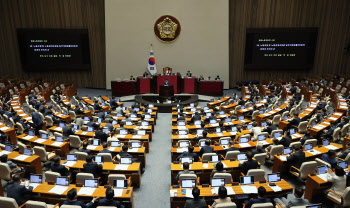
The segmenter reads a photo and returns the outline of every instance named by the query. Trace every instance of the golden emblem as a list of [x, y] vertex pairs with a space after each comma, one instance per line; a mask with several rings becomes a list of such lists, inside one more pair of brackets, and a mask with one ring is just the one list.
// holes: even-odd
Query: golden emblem
[[163, 21], [157, 24], [157, 29], [158, 27], [160, 37], [163, 38], [167, 38], [174, 39], [175, 37], [175, 33], [179, 25], [174, 22], [168, 17], [166, 17]]

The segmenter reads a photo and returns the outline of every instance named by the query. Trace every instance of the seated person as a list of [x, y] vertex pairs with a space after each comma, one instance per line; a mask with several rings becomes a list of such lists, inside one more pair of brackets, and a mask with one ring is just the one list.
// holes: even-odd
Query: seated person
[[327, 153], [322, 155], [321, 158], [324, 161], [330, 164], [332, 169], [333, 168], [337, 165], [337, 160], [335, 159], [336, 155], [336, 151], [334, 150], [329, 150]]
[[102, 126], [101, 125], [95, 133], [95, 138], [98, 139], [103, 143], [103, 142], [107, 142], [107, 138], [109, 137], [109, 134], [108, 134], [104, 132], [103, 133], [103, 129], [104, 127]]
[[330, 168], [327, 174], [328, 183], [329, 182], [330, 182], [332, 183], [332, 187], [329, 189], [340, 195], [343, 195], [343, 193], [346, 187], [346, 177], [344, 169], [339, 166], [335, 166], [334, 171], [334, 173]]
[[206, 141], [205, 139], [205, 146], [201, 147], [200, 154], [201, 156], [206, 153], [213, 153], [214, 151], [214, 147], [210, 146], [211, 144], [211, 140], [207, 139]]
[[260, 186], [258, 189], [258, 198], [254, 198], [248, 201], [247, 199], [245, 202], [245, 208], [252, 208], [250, 207], [254, 204], [261, 203], [267, 203], [272, 201], [268, 198], [264, 198], [266, 194], [266, 189], [264, 187]]
[[91, 173], [95, 176], [93, 177], [96, 178], [100, 177], [101, 171], [102, 173], [102, 168], [103, 168], [102, 164], [98, 164], [95, 162], [94, 161], [94, 156], [90, 155], [89, 154], [86, 158], [86, 162], [87, 163], [83, 164], [84, 172], [87, 173]]
[[252, 133], [254, 138], [257, 139], [259, 133], [260, 134], [261, 133], [261, 129], [257, 124], [257, 122], [253, 122], [251, 132]]
[[289, 147], [290, 143], [292, 142], [292, 138], [289, 131], [285, 131], [283, 136], [281, 140], [279, 141], [279, 145], [283, 145], [285, 147]]
[[311, 136], [309, 131], [306, 131], [304, 135], [300, 140], [301, 144], [304, 145], [305, 141], [310, 140], [308, 139], [313, 139], [313, 137]]
[[20, 176], [19, 175], [15, 175], [12, 177], [13, 183], [8, 185], [7, 188], [7, 197], [15, 199], [19, 207], [20, 206], [28, 201], [27, 200], [26, 195], [28, 195], [32, 193], [33, 187], [31, 186], [30, 185], [27, 189], [24, 185], [20, 185], [22, 181]]
[[267, 126], [269, 127], [267, 127], [262, 131], [264, 132], [268, 132], [269, 135], [271, 135], [271, 133], [273, 130], [277, 130], [277, 126], [273, 124], [272, 123], [271, 121], [267, 121]]
[[244, 135], [244, 131], [243, 133], [244, 130], [243, 130], [241, 125], [237, 125], [237, 132], [235, 137], [234, 142], [239, 142], [240, 141], [240, 137]]
[[131, 74], [130, 79], [131, 81], [135, 81], [136, 80]]
[[98, 128], [100, 125], [94, 122], [93, 121], [93, 117], [90, 117], [89, 119], [89, 123], [88, 121], [86, 125], [91, 127]]
[[270, 152], [272, 148], [273, 147], [279, 145], [278, 143], [279, 143], [278, 139], [276, 138], [273, 139], [273, 144], [269, 145], [265, 150], [267, 151], [265, 152]]
[[82, 152], [86, 152], [88, 155], [91, 154], [91, 151], [87, 149], [88, 143], [89, 142], [85, 141], [82, 143], [82, 148], [81, 148], [77, 151]]
[[19, 168], [18, 167], [17, 164], [14, 163], [10, 160], [8, 160], [8, 156], [9, 155], [5, 154], [0, 157], [1, 163], [5, 163], [8, 164], [9, 167], [11, 171], [17, 168], [19, 169], [16, 170], [11, 173], [14, 174], [21, 172], [23, 169], [24, 168]]
[[99, 153], [108, 153], [112, 154], [112, 151], [111, 151], [107, 149], [108, 147], [108, 143], [107, 142], [103, 142], [102, 144], [103, 150], [99, 151]]
[[72, 124], [68, 121], [67, 120], [66, 124], [62, 129], [63, 134], [64, 138], [65, 139], [69, 138], [70, 135], [74, 135], [74, 131], [72, 127]]
[[99, 111], [103, 109], [102, 108], [99, 104], [97, 100], [95, 100], [93, 107], [95, 111]]
[[231, 198], [227, 196], [227, 190], [225, 186], [220, 186], [218, 190], [219, 199], [215, 199], [213, 204], [212, 204], [211, 208], [215, 208], [217, 204], [231, 203], [232, 202]]
[[257, 142], [256, 149], [252, 150], [253, 158], [255, 154], [265, 153], [266, 152], [264, 148], [263, 150], [263, 143], [259, 142]]
[[239, 151], [239, 148], [234, 147], [234, 142], [233, 141], [229, 141], [229, 146], [228, 144], [229, 148], [227, 150], [226, 148], [226, 153], [225, 154], [230, 151]]
[[191, 122], [193, 122], [197, 120], [201, 120], [201, 116], [200, 116], [198, 111], [196, 111], [194, 116], [191, 118]]
[[183, 113], [180, 112], [178, 115], [179, 115], [177, 119], [177, 121], [185, 121], [186, 120], [183, 114]]
[[121, 157], [132, 158], [132, 155], [128, 153], [129, 146], [127, 145], [123, 145], [122, 147], [122, 151], [119, 152], [119, 156]]
[[343, 152], [339, 154], [338, 155], [337, 157], [344, 160], [346, 157], [350, 152], [350, 141], [347, 141], [346, 146], [346, 150]]
[[183, 171], [179, 171], [179, 172], [176, 177], [176, 180], [179, 180], [180, 175], [183, 174], [195, 174], [194, 171], [189, 171], [190, 166], [189, 163], [185, 162], [184, 164], [183, 162]]
[[257, 161], [255, 160], [253, 160], [253, 155], [251, 151], [248, 151], [246, 154], [247, 159], [248, 160], [241, 164], [239, 164], [239, 168], [243, 169], [242, 170], [242, 172], [245, 176], [250, 169], [255, 169], [259, 168], [259, 165]]
[[192, 77], [192, 73], [188, 70], [186, 74], [187, 77]]
[[214, 164], [215, 168], [215, 169], [212, 170], [210, 178], [211, 176], [211, 178], [217, 173], [226, 173], [226, 170], [223, 169], [224, 167], [222, 162], [218, 162], [215, 166]]
[[300, 187], [295, 187], [294, 192], [294, 196], [296, 197], [288, 201], [285, 197], [280, 198], [282, 199], [276, 198], [274, 199], [275, 203], [279, 204], [282, 207], [286, 207], [288, 208], [296, 206], [305, 206], [309, 205], [309, 201], [307, 199], [303, 199], [302, 197], [304, 193], [304, 190]]
[[194, 153], [194, 147], [190, 145], [189, 147], [188, 145], [188, 151], [183, 152], [182, 154], [177, 157], [177, 160], [179, 160], [183, 157], [192, 157], [196, 163], [197, 162], [199, 161], [199, 157], [198, 157], [197, 153]]
[[293, 119], [289, 122], [290, 126], [293, 126], [298, 127], [298, 126], [301, 121], [301, 119], [299, 118], [297, 113], [294, 113], [293, 115]]
[[207, 205], [204, 199], [200, 198], [199, 199], [200, 193], [200, 189], [198, 187], [194, 187], [192, 190], [193, 199], [188, 199], [186, 200], [184, 208], [207, 208]]
[[85, 203], [81, 201], [77, 201], [77, 190], [76, 188], [72, 188], [72, 189], [68, 191], [67, 195], [67, 199], [69, 200], [63, 202], [63, 205], [74, 205], [81, 206], [83, 208], [89, 208], [93, 207], [94, 203], [99, 197], [93, 197], [93, 200], [90, 202], [86, 204]]
[[168, 79], [165, 79], [164, 84], [163, 82], [163, 86], [170, 86], [170, 81], [169, 83]]
[[119, 208], [121, 208], [121, 204], [120, 201], [116, 200], [113, 199], [114, 195], [114, 190], [110, 187], [109, 186], [106, 190], [106, 198], [100, 199], [98, 203], [98, 206], [111, 206]]
[[68, 176], [69, 174], [69, 168], [68, 168], [63, 165], [61, 165], [61, 158], [58, 156], [57, 156], [53, 159], [53, 163], [51, 165], [51, 171], [55, 172], [60, 173], [61, 176]]
[[220, 80], [220, 78], [218, 74], [217, 77], [216, 76], [215, 80]]
[[333, 121], [330, 121], [330, 127], [327, 131], [326, 129], [322, 131], [325, 133], [323, 134], [325, 138], [329, 139], [333, 139], [332, 136], [333, 138], [333, 133], [336, 128], [335, 121], [331, 120]]
[[302, 164], [305, 160], [305, 153], [301, 147], [296, 147], [295, 149], [295, 153], [287, 157], [287, 161], [293, 166], [299, 169], [300, 169], [300, 168]]

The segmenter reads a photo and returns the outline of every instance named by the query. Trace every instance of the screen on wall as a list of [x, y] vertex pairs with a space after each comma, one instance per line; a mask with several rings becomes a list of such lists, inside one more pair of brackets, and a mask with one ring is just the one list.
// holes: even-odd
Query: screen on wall
[[245, 69], [309, 69], [313, 67], [316, 46], [317, 38], [317, 28], [266, 28], [262, 29], [247, 29], [246, 34], [245, 61]]
[[27, 71], [47, 71], [70, 70], [90, 70], [90, 58], [88, 29], [17, 29], [17, 35], [18, 39], [20, 56], [23, 69]]

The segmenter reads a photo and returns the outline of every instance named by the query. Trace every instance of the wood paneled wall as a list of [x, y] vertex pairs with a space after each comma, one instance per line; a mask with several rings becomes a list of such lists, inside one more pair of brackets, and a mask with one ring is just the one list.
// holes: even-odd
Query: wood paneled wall
[[[350, 53], [343, 49], [350, 44], [350, 0], [230, 0], [229, 33], [229, 38], [230, 50], [229, 54], [230, 62], [230, 88], [234, 87], [237, 81], [259, 80], [261, 81], [266, 79], [273, 80], [280, 78], [285, 79], [324, 74], [331, 73], [342, 73], [350, 76]], [[244, 70], [245, 38], [246, 28], [268, 28], [271, 27], [319, 27], [317, 46], [314, 63], [314, 67], [308, 71], [254, 71]]]
[[[105, 25], [104, 0], [0, 0], [0, 75], [9, 75], [10, 77], [33, 78], [42, 78], [49, 81], [72, 82], [76, 83], [80, 87], [105, 88], [106, 84], [105, 35]], [[22, 70], [21, 66], [16, 33], [16, 28], [87, 28], [89, 32], [90, 49], [91, 67], [91, 71], [81, 72], [72, 72], [68, 71], [64, 72], [26, 72]]]

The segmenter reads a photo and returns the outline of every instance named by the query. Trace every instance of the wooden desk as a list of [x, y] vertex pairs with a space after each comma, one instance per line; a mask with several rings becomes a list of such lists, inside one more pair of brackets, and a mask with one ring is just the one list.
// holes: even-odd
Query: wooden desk
[[[46, 182], [43, 182], [42, 184], [38, 186], [32, 191], [34, 196], [37, 200], [46, 202], [51, 204], [60, 203], [60, 205], [65, 201], [67, 200], [67, 192], [73, 188], [76, 188], [78, 193], [81, 188], [82, 187], [76, 187], [76, 185], [74, 184], [69, 184], [68, 189], [61, 195], [54, 194], [49, 192], [55, 185], [50, 185]], [[126, 204], [128, 208], [132, 208], [134, 207], [133, 198], [133, 187], [128, 187], [127, 189], [123, 190], [123, 192], [122, 196], [114, 196], [115, 199], [120, 201], [122, 204]], [[92, 197], [97, 197], [104, 198], [105, 196], [106, 188], [103, 187], [105, 186], [99, 186], [94, 192], [92, 195], [78, 195], [78, 200], [82, 200], [83, 201], [88, 202], [92, 200]], [[126, 193], [129, 189], [129, 193], [127, 195]]]
[[[309, 128], [308, 128], [310, 132], [311, 136], [315, 136], [319, 134], [322, 134], [323, 132], [323, 130], [327, 129], [330, 125], [330, 121], [332, 121], [332, 120], [336, 122], [341, 118], [341, 115], [337, 115], [333, 113], [333, 114], [326, 119], [325, 118], [324, 122], [318, 123], [315, 127]], [[315, 128], [316, 126], [320, 126], [322, 128]], [[334, 112], [338, 114], [340, 112]]]
[[230, 99], [232, 97], [228, 96], [226, 96], [224, 97], [219, 100], [213, 101], [214, 102], [209, 102], [208, 101], [207, 106], [211, 109], [221, 104], [221, 103], [226, 101]]
[[[24, 160], [19, 160], [15, 158], [19, 156], [24, 154], [20, 154], [19, 152], [14, 151], [8, 154], [8, 158], [19, 166], [25, 167], [26, 169], [29, 173], [42, 174], [42, 170], [41, 161], [39, 156], [35, 155], [29, 157]], [[0, 150], [0, 154], [2, 151], [4, 150]]]
[[16, 133], [14, 128], [10, 128], [5, 125], [7, 124], [1, 124], [0, 127], [0, 131], [3, 132], [8, 135], [9, 139], [12, 144], [17, 144]]
[[[268, 183], [263, 183], [255, 182], [254, 187], [255, 185], [257, 189], [261, 186], [262, 186], [267, 190], [265, 198], [266, 197], [281, 197], [285, 196], [293, 191], [293, 187], [286, 182], [283, 178], [280, 182], [275, 182], [276, 185], [282, 188], [282, 192], [274, 192], [268, 185]], [[184, 207], [185, 202], [187, 198], [186, 197], [186, 196], [182, 194], [181, 189], [182, 188], [176, 188], [170, 187], [170, 190], [176, 190], [177, 192], [177, 196], [175, 197], [170, 197], [171, 208], [182, 207]], [[206, 200], [207, 204], [212, 204], [212, 199], [214, 198], [218, 198], [218, 194], [212, 194], [212, 189], [209, 185], [209, 187], [203, 187], [201, 185], [197, 186], [200, 190], [200, 198], [204, 198]], [[229, 197], [233, 198], [237, 205], [241, 204], [243, 201], [239, 199], [236, 198], [237, 195], [245, 195], [241, 187], [241, 185], [235, 186], [231, 186], [233, 185], [229, 184], [224, 186], [228, 187], [232, 187], [232, 188], [235, 193], [235, 195], [229, 195]], [[251, 195], [255, 195], [256, 197], [256, 194], [248, 194]]]
[[[134, 163], [130, 164], [127, 170], [115, 170], [115, 169], [118, 164], [114, 164], [113, 162], [104, 162], [103, 165], [103, 170], [102, 174], [106, 176], [104, 180], [107, 180], [109, 174], [124, 174], [127, 178], [131, 177], [133, 185], [134, 184], [136, 184], [136, 187], [140, 188], [141, 184], [141, 164], [139, 163]], [[74, 173], [83, 172], [84, 172], [83, 168], [83, 164], [87, 162], [82, 160], [78, 160], [73, 166], [66, 166], [70, 168], [69, 171]], [[65, 160], [61, 160], [61, 164], [62, 164], [66, 161]]]
[[268, 119], [273, 118], [273, 116], [278, 115], [276, 114], [280, 114], [280, 112], [285, 111], [283, 110], [289, 106], [288, 101], [286, 101], [280, 106], [277, 107], [279, 108], [274, 109], [269, 112], [262, 114], [257, 115], [256, 118], [256, 123], [257, 121], [258, 125], [261, 125], [261, 122]]
[[317, 176], [318, 175], [312, 176], [309, 174], [307, 177], [305, 188], [305, 193], [304, 198], [308, 200], [310, 201], [308, 202], [312, 202], [312, 197], [316, 195], [318, 193], [320, 193], [320, 191], [331, 187], [332, 183], [330, 182], [325, 181]]

